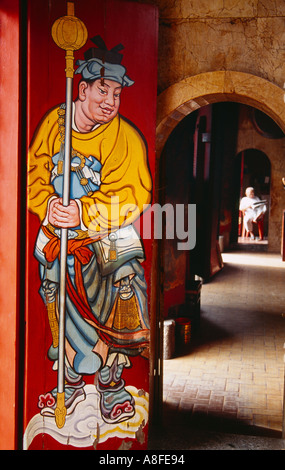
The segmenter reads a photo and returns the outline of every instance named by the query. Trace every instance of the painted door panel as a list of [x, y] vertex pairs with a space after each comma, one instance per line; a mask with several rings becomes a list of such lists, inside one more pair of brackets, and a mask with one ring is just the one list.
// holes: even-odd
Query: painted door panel
[[[56, 243], [57, 232], [46, 224], [41, 214], [46, 203], [45, 192], [51, 189], [51, 166], [56, 167], [54, 155], [58, 153], [57, 142], [48, 132], [51, 124], [58, 137], [57, 122], [52, 122], [54, 114], [47, 112], [65, 102], [65, 52], [56, 45], [51, 36], [51, 27], [57, 19], [67, 14], [66, 1], [28, 0], [28, 56], [27, 79], [28, 87], [27, 140], [30, 148], [27, 156], [28, 188], [26, 270], [26, 352], [24, 412], [24, 449], [119, 449], [145, 449], [147, 445], [149, 397], [149, 361], [147, 357], [148, 315], [144, 304], [147, 290], [149, 312], [152, 240], [143, 240], [144, 262], [128, 255], [127, 262], [106, 275], [98, 269], [98, 255], [92, 239], [85, 247], [91, 257], [85, 267], [74, 268], [77, 274], [83, 273], [84, 283], [88, 276], [87, 303], [80, 303], [78, 282], [70, 276], [66, 337], [69, 375], [65, 377], [65, 402], [67, 413], [63, 427], [58, 427], [54, 413], [58, 396], [52, 390], [57, 387], [57, 345], [52, 350], [53, 325], [57, 331], [58, 313], [58, 291], [55, 289], [55, 297], [45, 290], [43, 281], [51, 280], [49, 268], [35, 256], [39, 230], [43, 225], [42, 236], [46, 244]], [[82, 49], [74, 53], [75, 61], [84, 59], [84, 52], [95, 46], [90, 39], [100, 35], [109, 50], [120, 43], [124, 45], [122, 65], [127, 68], [127, 74], [135, 83], [129, 87], [123, 87], [117, 128], [115, 119], [102, 126], [103, 131], [92, 130], [89, 135], [101, 134], [105, 136], [96, 147], [96, 158], [102, 166], [100, 191], [108, 185], [114, 197], [119, 186], [110, 173], [118, 174], [126, 187], [141, 178], [141, 187], [147, 186], [148, 204], [152, 197], [154, 174], [157, 40], [157, 10], [151, 6], [111, 0], [101, 2], [84, 0], [74, 3], [76, 17], [83, 21], [88, 31], [88, 41]], [[106, 355], [93, 351], [88, 357], [85, 348], [91, 334], [99, 338]], [[122, 279], [127, 279], [129, 292], [135, 302], [125, 310]], [[82, 154], [89, 144], [80, 148], [81, 134], [74, 130], [72, 142]], [[73, 100], [77, 99], [80, 76], [75, 75], [73, 82]], [[145, 150], [147, 158], [135, 166], [134, 160], [140, 155], [137, 145]], [[47, 311], [54, 305], [55, 320], [50, 326]], [[69, 268], [78, 258], [69, 251]], [[123, 277], [122, 271], [131, 266], [134, 272]], [[57, 257], [50, 261], [52, 268], [56, 270]], [[70, 333], [75, 324], [81, 335]], [[68, 392], [72, 395], [72, 405], [68, 407]], [[110, 130], [111, 125], [115, 127], [117, 141]], [[139, 217], [132, 222], [138, 231]], [[84, 201], [78, 197], [84, 214]], [[111, 225], [105, 238], [115, 228]], [[115, 249], [120, 250], [120, 238]], [[111, 170], [106, 170], [106, 160]], [[103, 64], [107, 75], [106, 60]], [[122, 159], [116, 167], [116, 159]], [[95, 270], [91, 271], [92, 262]], [[140, 335], [139, 342], [134, 343]]]

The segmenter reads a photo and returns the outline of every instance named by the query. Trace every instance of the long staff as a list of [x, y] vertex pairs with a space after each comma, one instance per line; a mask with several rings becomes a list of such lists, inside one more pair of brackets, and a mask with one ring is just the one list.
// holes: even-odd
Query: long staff
[[[73, 81], [74, 71], [73, 65], [74, 61], [74, 50], [78, 50], [86, 43], [88, 34], [85, 25], [79, 19], [74, 16], [74, 2], [67, 2], [67, 15], [56, 20], [52, 27], [52, 36], [55, 43], [62, 49], [66, 50], [66, 96], [65, 127], [64, 161], [63, 168], [63, 186], [62, 205], [68, 206], [70, 202], [70, 174], [71, 158], [72, 110]], [[60, 245], [60, 277], [59, 300], [59, 334], [58, 359], [57, 403], [55, 413], [56, 426], [61, 429], [65, 423], [66, 412], [65, 399], [65, 328], [66, 320], [65, 316], [66, 304], [66, 280], [67, 260], [68, 228], [61, 228]]]

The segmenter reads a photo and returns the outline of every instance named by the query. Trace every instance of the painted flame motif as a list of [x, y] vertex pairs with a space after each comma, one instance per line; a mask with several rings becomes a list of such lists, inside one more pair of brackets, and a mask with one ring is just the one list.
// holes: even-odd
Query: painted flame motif
[[39, 396], [38, 405], [39, 408], [42, 409], [46, 407], [51, 407], [55, 405], [55, 399], [51, 393], [50, 392], [46, 394], [42, 394]]

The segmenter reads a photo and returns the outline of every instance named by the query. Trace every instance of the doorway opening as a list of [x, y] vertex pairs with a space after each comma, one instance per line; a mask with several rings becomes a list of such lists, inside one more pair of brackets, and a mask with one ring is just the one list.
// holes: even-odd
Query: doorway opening
[[[277, 270], [267, 271], [267, 262], [261, 268], [245, 266], [241, 269], [239, 262], [224, 261], [223, 253], [232, 254], [238, 240], [238, 210], [241, 192], [241, 173], [245, 184], [245, 168], [241, 171], [241, 162], [248, 167], [258, 158], [265, 162], [261, 195], [266, 189], [270, 207], [271, 170], [269, 158], [260, 148], [247, 148], [242, 152], [236, 150], [240, 148], [240, 104], [235, 102], [220, 102], [198, 108], [180, 121], [170, 135], [161, 154], [160, 165], [160, 204], [197, 204], [196, 229], [196, 247], [189, 252], [177, 250], [177, 240], [164, 240], [161, 249], [162, 276], [160, 303], [163, 320], [187, 317], [189, 306], [186, 293], [190, 282], [195, 281], [202, 283], [201, 302], [198, 321], [191, 315], [191, 339], [184, 352], [174, 354], [174, 368], [177, 372], [181, 366], [181, 374], [175, 379], [170, 367], [164, 374], [163, 382], [174, 390], [174, 395], [166, 405], [176, 415], [181, 403], [181, 392], [187, 413], [180, 415], [187, 425], [206, 422], [206, 426], [215, 426], [226, 421], [232, 431], [247, 422], [247, 432], [252, 433], [254, 421], [235, 414], [243, 408], [246, 414], [246, 406], [237, 407], [244, 398], [237, 394], [245, 383], [249, 390], [252, 384], [243, 380], [247, 372], [254, 381], [254, 358], [247, 362], [246, 353], [238, 371], [238, 355], [228, 350], [228, 356], [221, 360], [221, 352], [230, 341], [234, 349], [241, 349], [251, 340], [256, 343], [255, 353], [265, 353], [265, 344], [268, 340], [267, 336], [256, 338], [253, 332], [256, 325], [255, 314], [263, 322], [260, 328], [270, 328], [273, 313], [267, 303], [259, 317], [260, 303], [255, 302], [257, 284], [248, 281], [256, 277], [259, 287], [266, 285], [267, 275], [273, 280]], [[204, 379], [208, 377], [208, 388], [198, 386], [202, 377], [190, 377], [191, 387], [187, 381], [190, 369], [195, 374], [194, 369], [188, 361], [195, 360], [195, 347], [202, 355]], [[279, 309], [273, 317], [278, 319], [277, 330], [285, 335], [285, 324], [281, 317], [280, 306], [285, 305], [285, 299], [276, 290], [274, 295], [279, 296]], [[270, 428], [268, 422], [257, 426], [259, 432], [281, 431], [275, 427]], [[246, 307], [238, 301], [244, 297], [244, 289], [251, 298]], [[214, 376], [214, 369], [219, 364], [224, 371], [224, 376]], [[206, 352], [210, 350], [218, 352], [216, 357], [208, 358]], [[277, 364], [279, 375], [283, 370], [283, 357]], [[213, 406], [213, 390], [216, 405], [220, 403], [220, 414]], [[237, 330], [241, 342], [234, 344], [233, 339]], [[279, 381], [278, 400], [282, 402], [282, 392]], [[214, 382], [220, 381], [221, 388], [214, 390]], [[229, 373], [236, 374], [235, 380], [229, 381]], [[259, 180], [255, 172], [254, 176], [255, 186]], [[267, 231], [271, 214], [268, 210]], [[209, 295], [206, 304], [204, 302], [206, 291]], [[236, 161], [240, 161], [238, 173], [236, 169]], [[242, 332], [247, 332], [248, 336], [246, 342]], [[179, 361], [179, 354], [183, 358], [184, 366]], [[282, 263], [278, 272], [278, 277], [283, 270]], [[272, 288], [266, 297], [271, 298]], [[260, 393], [260, 401], [265, 397]], [[197, 385], [194, 391], [192, 384]], [[202, 353], [200, 347], [203, 342]]]
[[237, 197], [241, 201], [246, 195], [247, 188], [253, 188], [255, 197], [262, 201], [262, 205], [257, 205], [256, 214], [256, 218], [259, 216], [258, 220], [251, 224], [254, 239], [247, 230], [244, 221], [244, 215], [240, 208], [237, 215], [234, 216], [238, 219], [238, 243], [244, 247], [247, 246], [263, 245], [263, 249], [268, 246], [268, 235], [270, 204], [270, 190], [271, 168], [271, 162], [265, 153], [257, 149], [246, 149], [238, 154], [235, 158], [235, 173], [236, 171], [235, 181], [240, 182], [237, 186]]

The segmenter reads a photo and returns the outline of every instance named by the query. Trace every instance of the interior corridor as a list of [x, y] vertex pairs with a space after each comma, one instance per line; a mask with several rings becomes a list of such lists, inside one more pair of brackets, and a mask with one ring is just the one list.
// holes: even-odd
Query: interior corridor
[[284, 370], [285, 312], [285, 264], [279, 255], [266, 253], [234, 251], [223, 254], [224, 268], [209, 283], [202, 285], [201, 302], [200, 327], [191, 333], [191, 342], [185, 350], [168, 360], [164, 360], [163, 378], [163, 426], [150, 441], [150, 449], [233, 449], [285, 449], [282, 437], [282, 428]]

